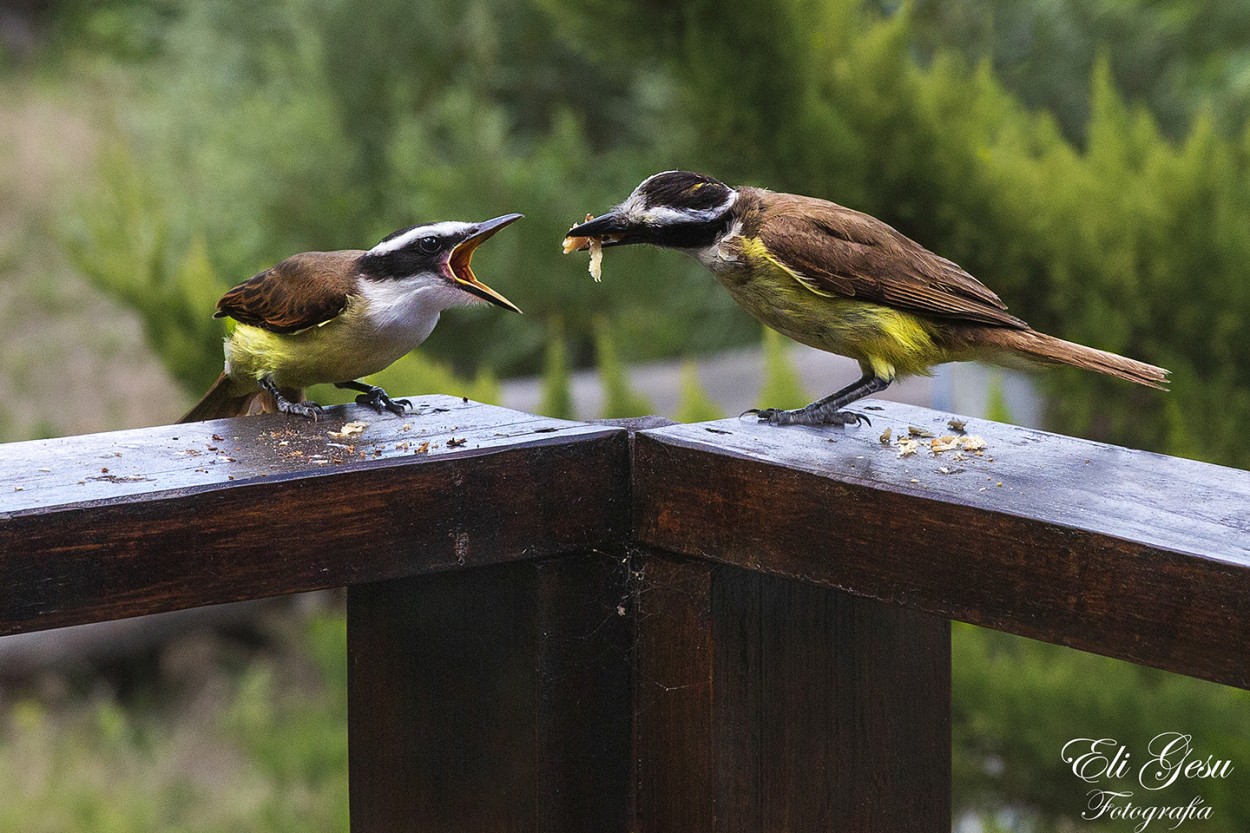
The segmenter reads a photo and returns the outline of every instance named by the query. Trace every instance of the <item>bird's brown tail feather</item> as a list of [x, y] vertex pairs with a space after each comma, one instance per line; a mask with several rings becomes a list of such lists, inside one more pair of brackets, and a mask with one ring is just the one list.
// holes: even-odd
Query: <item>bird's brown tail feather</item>
[[192, 409], [177, 421], [177, 424], [265, 413], [277, 412], [276, 404], [271, 395], [263, 391], [255, 391], [239, 395], [232, 394], [229, 377], [223, 372]]
[[1101, 373], [1157, 389], [1167, 390], [1169, 370], [1101, 350], [1070, 342], [1029, 329], [1021, 330], [1002, 328], [979, 328], [976, 340], [981, 346], [996, 347], [1040, 362], [1065, 364]]

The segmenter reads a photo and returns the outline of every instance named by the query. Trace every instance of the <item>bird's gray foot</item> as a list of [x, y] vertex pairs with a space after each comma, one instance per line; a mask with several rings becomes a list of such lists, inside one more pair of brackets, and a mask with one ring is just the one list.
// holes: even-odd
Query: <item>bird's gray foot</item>
[[864, 415], [842, 409], [868, 395], [885, 390], [890, 384], [890, 380], [877, 377], [866, 367], [865, 374], [860, 380], [835, 393], [799, 409], [785, 410], [771, 408], [747, 410], [743, 415], [754, 414], [762, 422], [777, 426], [792, 425], [819, 426], [856, 426], [862, 424], [871, 426], [871, 420]]
[[355, 398], [356, 405], [369, 407], [381, 414], [384, 409], [398, 416], [404, 415], [407, 409], [412, 407], [412, 403], [407, 399], [392, 400], [382, 388], [355, 381], [334, 383], [337, 388], [355, 390], [362, 394]]
[[741, 415], [754, 414], [760, 421], [776, 426], [798, 425], [811, 426], [855, 426], [861, 424], [871, 425], [871, 420], [864, 415], [849, 411], [807, 407], [802, 409], [786, 410], [772, 408], [762, 409], [750, 409]]
[[315, 422], [323, 411], [322, 406], [315, 402], [307, 400], [299, 402], [294, 402], [286, 398], [271, 377], [267, 376], [258, 380], [260, 387], [271, 395], [279, 412], [304, 417]]
[[319, 418], [323, 411], [322, 406], [315, 402], [308, 400], [296, 403], [280, 397], [275, 397], [278, 410], [283, 413], [301, 416], [316, 422]]
[[355, 399], [356, 404], [369, 407], [381, 414], [384, 409], [396, 415], [401, 416], [405, 414], [406, 410], [413, 406], [409, 399], [391, 399], [382, 388], [374, 386], [368, 392], [358, 395]]

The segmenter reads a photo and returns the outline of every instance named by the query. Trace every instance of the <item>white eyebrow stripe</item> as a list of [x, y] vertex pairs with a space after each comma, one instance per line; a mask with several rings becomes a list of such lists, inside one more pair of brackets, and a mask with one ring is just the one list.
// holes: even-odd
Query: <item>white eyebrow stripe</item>
[[716, 219], [732, 208], [737, 198], [737, 192], [731, 190], [729, 196], [720, 204], [711, 208], [698, 210], [684, 209], [675, 209], [668, 206], [659, 206], [639, 211], [641, 201], [632, 197], [626, 203], [629, 207], [628, 211], [636, 216], [640, 216], [643, 220], [652, 222], [709, 221]]
[[463, 232], [474, 224], [455, 221], [445, 221], [415, 227], [398, 236], [379, 243], [368, 252], [372, 254], [383, 254], [399, 250], [409, 245], [417, 239], [428, 236], [441, 237]]

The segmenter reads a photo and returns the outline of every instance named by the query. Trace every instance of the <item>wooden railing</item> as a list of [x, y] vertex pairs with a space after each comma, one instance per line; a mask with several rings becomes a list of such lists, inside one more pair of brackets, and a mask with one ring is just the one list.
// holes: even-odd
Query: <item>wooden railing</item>
[[[973, 420], [965, 429], [985, 440], [985, 450], [933, 452], [926, 437], [908, 457], [878, 438], [884, 428], [949, 433], [943, 414], [883, 402], [870, 429], [774, 429], [736, 420], [694, 425], [569, 423], [443, 397], [423, 397], [422, 413], [398, 420], [351, 408], [318, 425], [275, 416], [0, 445], [0, 634], [347, 585], [351, 818], [354, 831], [945, 831], [950, 829], [950, 618], [1246, 688], [1250, 686], [1250, 473]], [[370, 423], [360, 435], [330, 436], [350, 418]]]

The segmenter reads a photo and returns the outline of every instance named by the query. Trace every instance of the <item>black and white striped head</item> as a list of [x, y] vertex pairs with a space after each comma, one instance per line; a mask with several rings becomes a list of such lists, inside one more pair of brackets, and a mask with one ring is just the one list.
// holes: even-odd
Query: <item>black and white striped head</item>
[[637, 186], [627, 199], [608, 213], [570, 229], [568, 236], [599, 237], [605, 246], [644, 243], [671, 248], [696, 249], [711, 245], [727, 230], [738, 195], [735, 190], [710, 176], [686, 171], [668, 171], [653, 175]]
[[450, 221], [414, 226], [393, 232], [360, 257], [360, 266], [363, 276], [378, 281], [400, 281], [417, 278], [439, 282], [449, 290], [462, 291], [478, 298], [516, 312], [521, 311], [503, 296], [477, 279], [470, 266], [473, 253], [478, 246], [497, 232], [524, 215], [508, 214], [478, 223]]

